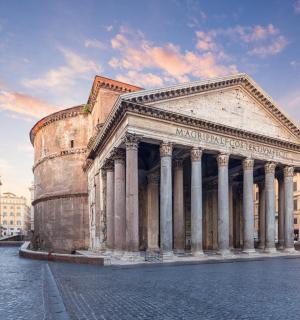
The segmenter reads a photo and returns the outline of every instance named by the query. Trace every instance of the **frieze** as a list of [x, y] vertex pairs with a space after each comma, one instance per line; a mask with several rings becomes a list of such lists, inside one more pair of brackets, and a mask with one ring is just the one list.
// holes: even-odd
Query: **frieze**
[[244, 151], [258, 154], [270, 157], [280, 157], [286, 159], [288, 158], [288, 153], [284, 151], [267, 146], [260, 145], [249, 141], [245, 141], [229, 137], [222, 136], [215, 134], [201, 131], [197, 130], [192, 130], [180, 128], [176, 128], [176, 132], [175, 135], [181, 137], [199, 141], [200, 142], [205, 143], [212, 146], [219, 146], [227, 148], [227, 149]]

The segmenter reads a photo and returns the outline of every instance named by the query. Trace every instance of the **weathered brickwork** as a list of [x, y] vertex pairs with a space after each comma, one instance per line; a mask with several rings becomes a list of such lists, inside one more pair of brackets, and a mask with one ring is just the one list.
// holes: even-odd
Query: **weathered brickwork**
[[51, 115], [37, 123], [33, 129], [34, 135], [31, 136], [35, 151], [35, 161], [33, 169], [34, 173], [35, 193], [34, 201], [35, 217], [35, 232], [33, 242], [33, 246], [38, 249], [60, 252], [71, 252], [77, 249], [84, 249], [88, 247], [89, 237], [88, 211], [87, 208], [87, 179], [85, 174], [81, 168], [86, 156], [86, 149], [88, 138], [88, 114], [84, 112], [82, 106], [77, 107], [65, 110], [56, 114]]

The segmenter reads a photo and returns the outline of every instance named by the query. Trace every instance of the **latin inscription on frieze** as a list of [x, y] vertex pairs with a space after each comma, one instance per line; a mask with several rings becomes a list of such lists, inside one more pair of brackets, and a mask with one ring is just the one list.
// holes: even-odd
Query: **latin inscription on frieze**
[[241, 151], [242, 152], [250, 152], [262, 155], [273, 158], [274, 157], [288, 158], [287, 152], [267, 146], [257, 144], [250, 142], [228, 137], [218, 135], [200, 131], [196, 130], [191, 130], [180, 128], [176, 128], [176, 135], [181, 137], [198, 141], [209, 145], [216, 146], [220, 146], [228, 149]]

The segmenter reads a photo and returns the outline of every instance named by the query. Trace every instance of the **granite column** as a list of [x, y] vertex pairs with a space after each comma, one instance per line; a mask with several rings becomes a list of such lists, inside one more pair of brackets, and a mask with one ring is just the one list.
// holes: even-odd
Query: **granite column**
[[183, 194], [184, 196], [183, 183], [183, 161], [180, 159], [175, 159], [173, 163], [174, 167], [174, 250], [178, 253], [183, 253], [185, 249], [185, 226], [184, 205], [184, 201]]
[[290, 166], [286, 166], [284, 169], [284, 192], [285, 214], [285, 223], [284, 242], [285, 250], [291, 252], [295, 251], [294, 246], [294, 227], [293, 204], [293, 185], [294, 167]]
[[229, 154], [220, 154], [217, 156], [218, 166], [218, 249], [220, 254], [224, 255], [229, 254], [229, 207], [228, 178], [228, 174]]
[[243, 252], [250, 253], [255, 252], [254, 247], [254, 210], [253, 187], [253, 172], [254, 160], [248, 158], [243, 160], [243, 231], [244, 229], [243, 236]]
[[202, 192], [202, 160], [201, 162], [202, 154], [202, 150], [197, 147], [193, 147], [191, 151], [191, 246], [192, 254], [196, 256], [203, 255], [203, 221], [202, 223], [203, 215]]
[[275, 176], [275, 167], [276, 167], [275, 163], [270, 162], [265, 164], [265, 185], [266, 207], [266, 236], [265, 251], [271, 253], [276, 252], [275, 241], [275, 188], [274, 184]]
[[165, 258], [173, 256], [173, 232], [172, 209], [172, 151], [173, 147], [170, 142], [163, 142], [160, 147], [161, 166], [160, 187], [160, 244], [162, 253]]

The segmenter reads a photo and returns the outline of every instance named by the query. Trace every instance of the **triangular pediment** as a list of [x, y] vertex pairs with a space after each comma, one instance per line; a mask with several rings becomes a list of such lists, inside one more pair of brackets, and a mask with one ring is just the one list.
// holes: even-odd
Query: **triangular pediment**
[[179, 86], [159, 89], [155, 90], [146, 90], [138, 93], [125, 95], [126, 100], [141, 102], [164, 110], [182, 114], [199, 119], [265, 136], [298, 144], [300, 143], [300, 132], [299, 128], [271, 99], [249, 76], [243, 74], [235, 76], [219, 79], [211, 80], [207, 82], [197, 82]]

